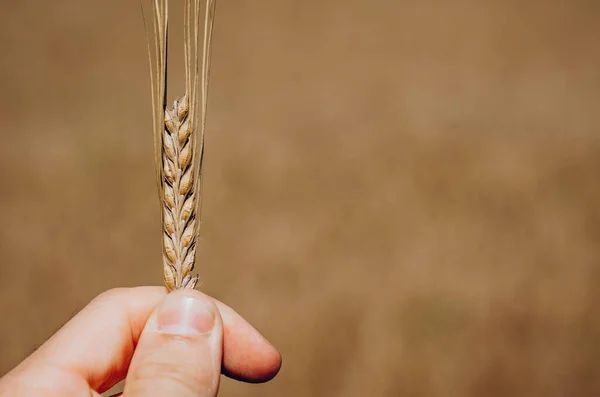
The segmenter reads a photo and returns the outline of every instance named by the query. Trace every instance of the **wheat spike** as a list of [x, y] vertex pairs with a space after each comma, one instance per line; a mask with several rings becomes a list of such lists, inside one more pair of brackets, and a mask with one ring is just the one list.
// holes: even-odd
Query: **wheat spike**
[[[165, 283], [168, 289], [195, 288], [198, 282], [198, 275], [191, 275], [195, 265], [200, 222], [201, 202], [202, 165], [204, 151], [204, 137], [206, 121], [208, 84], [210, 65], [211, 46], [216, 0], [205, 0], [205, 18], [201, 20], [201, 0], [185, 0], [184, 36], [186, 92], [169, 107], [166, 103], [167, 85], [168, 24], [168, 0], [152, 0], [153, 15], [152, 34], [148, 32], [149, 24], [144, 14], [150, 63], [155, 155], [158, 189], [160, 198], [163, 239], [163, 262]], [[201, 49], [199, 45], [201, 34], [203, 38]], [[151, 44], [150, 35], [155, 39]]]

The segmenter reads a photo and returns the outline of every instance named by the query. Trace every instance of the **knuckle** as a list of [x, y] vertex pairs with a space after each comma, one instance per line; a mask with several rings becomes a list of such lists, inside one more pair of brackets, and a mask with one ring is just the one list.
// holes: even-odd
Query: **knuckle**
[[91, 304], [100, 304], [100, 305], [115, 301], [116, 300], [120, 300], [126, 292], [127, 288], [114, 288], [103, 292], [94, 298], [91, 302]]

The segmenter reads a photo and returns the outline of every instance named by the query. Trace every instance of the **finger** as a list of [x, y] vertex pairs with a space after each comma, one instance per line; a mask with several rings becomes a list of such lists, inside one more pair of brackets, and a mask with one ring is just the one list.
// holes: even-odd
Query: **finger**
[[[138, 287], [117, 289], [104, 293], [95, 299], [25, 362], [17, 371], [22, 371], [29, 367], [46, 363], [82, 377], [88, 382], [92, 389], [104, 392], [125, 377], [134, 350], [144, 326], [150, 314], [166, 295], [165, 289], [161, 287]], [[273, 377], [278, 372], [281, 362], [280, 356], [276, 349], [251, 326], [229, 307], [215, 300], [222, 315], [224, 326], [224, 351], [223, 372], [240, 380], [252, 382], [264, 381]]]
[[95, 298], [25, 362], [26, 366], [34, 366], [40, 363], [48, 363], [52, 366], [83, 377], [92, 389], [103, 392], [109, 389], [124, 378], [140, 334], [150, 314], [166, 295], [165, 289], [158, 287], [139, 287], [135, 288], [120, 288], [107, 291]]
[[222, 371], [224, 375], [237, 380], [252, 383], [260, 383], [269, 381], [276, 376], [282, 366], [282, 359], [277, 349], [261, 335], [258, 331], [236, 312], [228, 306], [213, 298], [219, 310], [224, 324], [224, 350]]
[[195, 290], [180, 290], [168, 295], [149, 319], [143, 331], [137, 347], [126, 379], [124, 395], [128, 397], [155, 397], [167, 395], [177, 397], [215, 397], [218, 391], [222, 363], [223, 329], [220, 313], [215, 304], [209, 297]]

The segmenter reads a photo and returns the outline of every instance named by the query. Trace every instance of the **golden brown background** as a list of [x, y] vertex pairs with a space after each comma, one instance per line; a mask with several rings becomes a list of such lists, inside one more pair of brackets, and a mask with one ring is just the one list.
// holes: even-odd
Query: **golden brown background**
[[[594, 0], [501, 1], [391, 0], [220, 0], [217, 17], [207, 142], [204, 217], [199, 268], [204, 290], [236, 308], [280, 348], [284, 359], [283, 371], [271, 384], [256, 386], [224, 381], [222, 396], [444, 396], [596, 396], [600, 394], [600, 3]], [[0, 316], [0, 374], [8, 371], [101, 291], [114, 287], [161, 283], [160, 237], [153, 167], [150, 105], [145, 42], [138, 1], [4, 0], [0, 6], [0, 172]], [[181, 87], [181, 62], [173, 62], [175, 95]]]

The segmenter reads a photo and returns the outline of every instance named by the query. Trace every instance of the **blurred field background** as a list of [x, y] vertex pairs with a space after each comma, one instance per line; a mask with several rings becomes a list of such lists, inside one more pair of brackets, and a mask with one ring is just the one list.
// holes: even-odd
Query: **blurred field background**
[[[274, 382], [261, 386], [224, 381], [222, 396], [362, 396], [545, 396], [596, 396], [600, 394], [600, 99], [600, 2], [589, 0], [425, 1], [403, 0], [279, 0], [245, 1], [219, 0], [208, 123], [204, 213], [199, 268], [204, 290], [236, 308], [281, 350], [285, 362]], [[138, 1], [4, 0], [0, 6], [0, 139], [0, 316], [0, 375], [11, 369], [98, 293], [113, 287], [161, 284], [159, 220], [153, 169], [150, 104], [145, 41]], [[172, 63], [174, 96], [182, 93], [181, 61]]]

